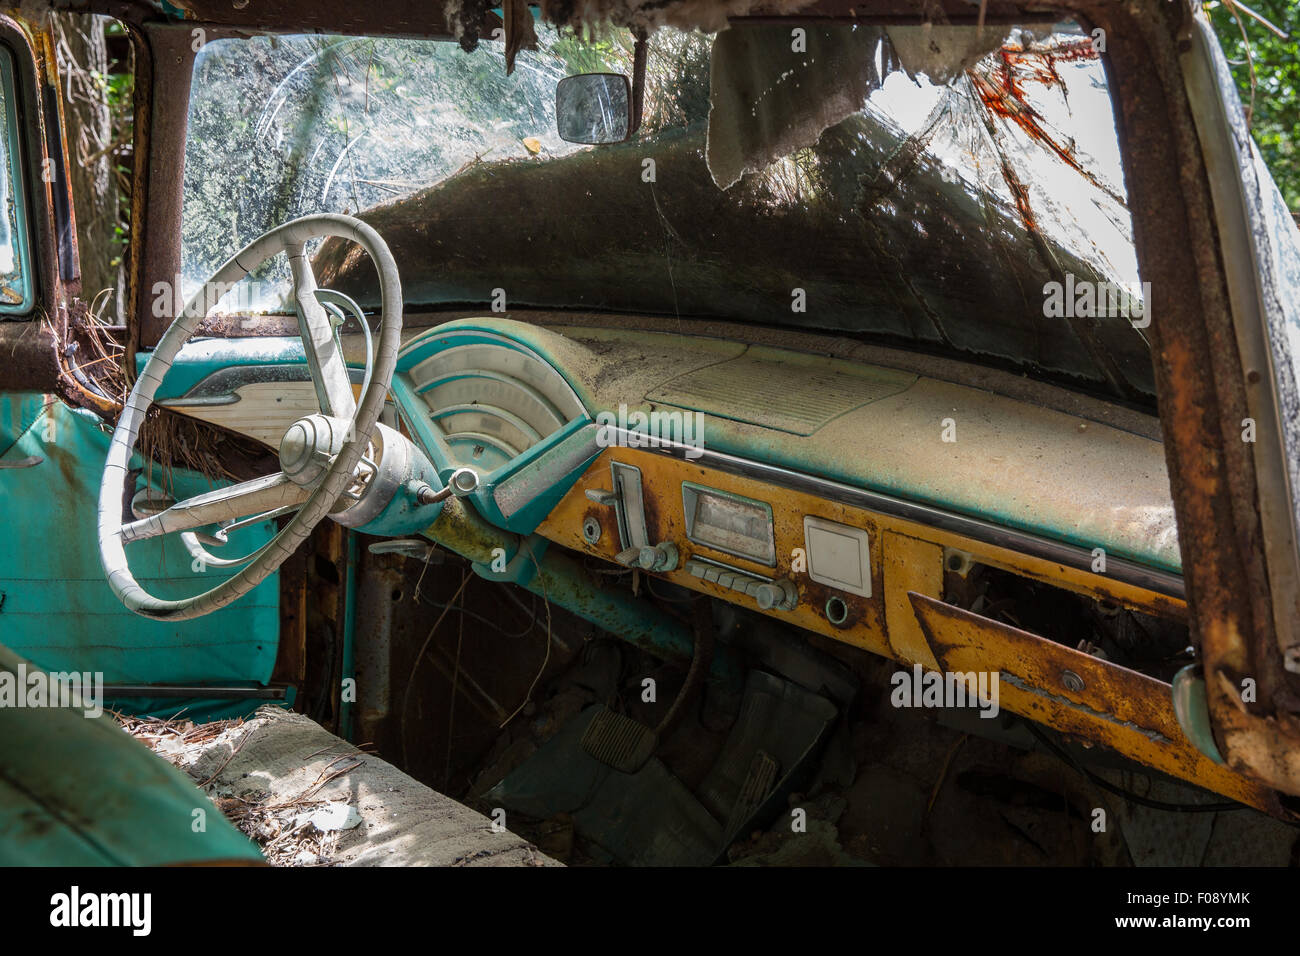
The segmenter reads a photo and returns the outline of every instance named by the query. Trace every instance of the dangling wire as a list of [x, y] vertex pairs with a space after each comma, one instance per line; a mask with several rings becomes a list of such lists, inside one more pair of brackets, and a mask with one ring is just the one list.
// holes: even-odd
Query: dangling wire
[[540, 569], [540, 565], [530, 548], [528, 554], [533, 563], [537, 573], [537, 580], [541, 583], [543, 601], [545, 605], [547, 621], [545, 655], [541, 667], [534, 678], [521, 704], [500, 724], [499, 729], [504, 729], [527, 705], [531, 699], [533, 692], [548, 666], [551, 653], [552, 637], [552, 614], [547, 591], [545, 579]]
[[465, 569], [460, 586], [434, 623], [413, 662], [404, 694], [401, 715], [402, 720], [400, 736], [403, 762], [404, 768], [409, 766], [407, 754], [406, 739], [407, 717], [411, 692], [419, 666], [437, 629], [466, 588], [471, 573]]

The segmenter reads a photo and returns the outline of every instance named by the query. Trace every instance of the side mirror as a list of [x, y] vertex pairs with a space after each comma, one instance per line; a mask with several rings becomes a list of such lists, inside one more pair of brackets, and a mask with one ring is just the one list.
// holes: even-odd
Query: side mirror
[[634, 129], [631, 86], [626, 75], [612, 73], [589, 73], [566, 77], [559, 81], [556, 91], [556, 119], [558, 136], [567, 142], [583, 144], [607, 144], [623, 142], [629, 138]]

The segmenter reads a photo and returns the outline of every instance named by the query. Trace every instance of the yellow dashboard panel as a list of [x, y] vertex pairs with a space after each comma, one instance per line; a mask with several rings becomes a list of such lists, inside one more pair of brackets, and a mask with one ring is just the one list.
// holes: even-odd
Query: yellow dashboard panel
[[[615, 492], [615, 470], [635, 469], [644, 510], [644, 534], [648, 543], [675, 546], [675, 568], [652, 573], [676, 584], [768, 615], [788, 624], [900, 662], [936, 670], [992, 670], [1004, 674], [1003, 707], [1067, 732], [1089, 737], [1159, 770], [1255, 806], [1264, 806], [1268, 791], [1203, 755], [1184, 737], [1174, 717], [1169, 684], [967, 612], [957, 625], [940, 615], [917, 613], [917, 600], [942, 606], [945, 569], [975, 562], [1160, 617], [1186, 620], [1186, 604], [1178, 597], [893, 515], [837, 501], [649, 448], [605, 448], [537, 530], [540, 535], [576, 551], [614, 562], [628, 542], [610, 493]], [[747, 511], [770, 510], [771, 553], [764, 542], [747, 556], [725, 532], [711, 539], [689, 531], [701, 522], [700, 488], [736, 502], [737, 527], [754, 523]], [[863, 580], [838, 587], [814, 579], [809, 567], [811, 537], [820, 528], [845, 529], [836, 544], [855, 541], [852, 532], [865, 532]], [[1053, 664], [1062, 654], [1087, 659], [1090, 671], [1110, 678], [1063, 686]], [[764, 581], [790, 589], [793, 607], [762, 607], [754, 592]], [[1013, 631], [1019, 657], [1008, 657], [1006, 631]], [[1036, 669], [1018, 668], [1013, 660], [1040, 660]], [[1116, 697], [1118, 687], [1135, 699]]]

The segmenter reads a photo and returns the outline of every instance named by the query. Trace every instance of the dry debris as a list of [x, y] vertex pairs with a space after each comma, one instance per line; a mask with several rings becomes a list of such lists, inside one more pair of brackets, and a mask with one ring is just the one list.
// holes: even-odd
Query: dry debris
[[229, 787], [215, 782], [224, 768], [257, 728], [241, 732], [243, 719], [229, 719], [200, 724], [180, 718], [133, 717], [113, 714], [125, 731], [186, 772], [202, 751], [201, 745], [213, 743], [225, 735], [233, 741], [230, 758], [198, 784], [221, 813], [260, 847], [269, 865], [291, 867], [332, 865], [340, 833], [357, 825], [360, 819], [353, 807], [316, 796], [322, 787], [330, 781], [357, 768], [363, 761], [354, 760], [354, 754], [341, 754], [329, 763], [311, 785], [292, 798], [271, 802], [269, 793], [254, 790], [237, 794]]

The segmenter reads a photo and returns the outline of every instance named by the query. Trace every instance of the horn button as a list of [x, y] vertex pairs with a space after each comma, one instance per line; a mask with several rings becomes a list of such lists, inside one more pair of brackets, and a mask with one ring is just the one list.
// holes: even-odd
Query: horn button
[[279, 459], [282, 472], [293, 482], [301, 486], [308, 486], [317, 480], [328, 468], [331, 460], [342, 449], [352, 422], [330, 417], [323, 414], [313, 414], [299, 420], [289, 427], [281, 441], [279, 449]]

